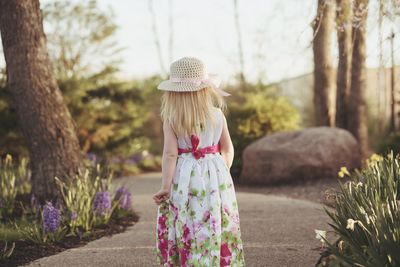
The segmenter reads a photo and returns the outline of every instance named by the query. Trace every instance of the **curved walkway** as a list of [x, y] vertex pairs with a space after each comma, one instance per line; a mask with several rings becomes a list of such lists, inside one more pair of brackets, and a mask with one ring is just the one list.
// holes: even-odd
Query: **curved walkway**
[[[242, 235], [244, 247], [246, 266], [260, 267], [265, 266], [277, 267], [290, 266], [303, 267], [314, 266], [318, 259], [320, 243], [315, 237], [314, 229], [328, 229], [327, 218], [321, 205], [307, 201], [275, 196], [241, 192], [238, 190], [237, 195], [241, 221]], [[155, 222], [156, 208], [151, 199], [152, 194], [159, 189], [160, 181], [160, 174], [155, 173], [117, 180], [116, 183], [125, 183], [133, 192], [134, 207], [141, 217], [138, 223], [123, 233], [93, 241], [83, 247], [71, 249], [50, 257], [43, 258], [33, 262], [28, 266], [64, 266], [68, 267], [87, 266], [157, 266], [153, 263], [155, 259], [153, 248], [155, 241]]]

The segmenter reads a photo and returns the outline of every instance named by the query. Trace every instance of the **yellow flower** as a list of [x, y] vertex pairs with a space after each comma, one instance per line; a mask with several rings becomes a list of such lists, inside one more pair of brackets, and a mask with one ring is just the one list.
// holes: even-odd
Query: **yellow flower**
[[339, 173], [338, 171], [338, 175], [341, 179], [342, 178], [346, 175], [350, 175], [350, 174], [346, 167], [341, 167]]
[[372, 161], [376, 161], [377, 162], [382, 160], [383, 158], [383, 157], [375, 153], [370, 157], [371, 162]]
[[11, 164], [12, 162], [12, 156], [9, 154], [7, 154], [5, 160], [5, 164], [8, 165], [6, 164]]

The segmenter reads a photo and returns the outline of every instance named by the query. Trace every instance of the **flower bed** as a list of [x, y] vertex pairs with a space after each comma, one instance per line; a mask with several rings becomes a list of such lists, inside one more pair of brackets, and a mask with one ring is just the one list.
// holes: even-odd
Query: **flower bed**
[[400, 190], [400, 157], [390, 153], [385, 158], [375, 155], [367, 162], [367, 166], [360, 171], [356, 170], [353, 174], [341, 170], [342, 176], [349, 176], [350, 180], [340, 184], [340, 192], [335, 196], [334, 211], [325, 209], [332, 221], [330, 225], [338, 238], [333, 244], [324, 239], [329, 247], [321, 254], [325, 255], [320, 259], [319, 266], [400, 266]]
[[17, 266], [41, 257], [50, 255], [69, 248], [83, 245], [89, 241], [103, 236], [121, 232], [139, 219], [132, 209], [132, 196], [127, 187], [121, 186], [116, 190], [112, 190], [112, 173], [97, 165], [86, 165], [76, 176], [66, 183], [55, 177], [62, 199], [56, 203], [46, 202], [42, 206], [30, 192], [29, 172], [26, 167], [26, 161], [22, 160], [17, 164], [13, 162], [11, 156], [7, 156], [5, 160], [0, 162], [0, 182], [1, 186], [0, 195], [0, 266]]

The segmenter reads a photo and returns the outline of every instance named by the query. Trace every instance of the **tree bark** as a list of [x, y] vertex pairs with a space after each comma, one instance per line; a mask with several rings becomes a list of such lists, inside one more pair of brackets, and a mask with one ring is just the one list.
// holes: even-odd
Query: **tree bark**
[[54, 181], [55, 176], [65, 180], [75, 174], [79, 166], [81, 157], [78, 139], [76, 133], [76, 127], [64, 102], [53, 73], [46, 46], [46, 38], [44, 33], [39, 0], [0, 0], [0, 28], [5, 58], [7, 66], [7, 82], [16, 106], [20, 127], [27, 142], [30, 155], [30, 166], [32, 173], [32, 191], [41, 201], [59, 198], [57, 188]]
[[366, 57], [366, 45], [365, 41], [366, 33], [366, 24], [368, 0], [355, 0], [355, 6], [354, 13], [358, 17], [356, 18], [357, 24], [353, 25], [353, 42], [354, 44], [352, 54], [352, 64], [351, 87], [349, 99], [349, 111], [348, 116], [349, 130], [356, 138], [359, 142], [360, 146], [361, 154], [364, 158], [368, 156], [368, 138], [367, 115], [366, 92], [366, 69], [365, 65]]
[[351, 69], [352, 47], [352, 0], [337, 0], [337, 33], [339, 53], [339, 57], [337, 77], [336, 113], [336, 126], [344, 129], [348, 129], [348, 106], [351, 81]]
[[333, 98], [335, 87], [334, 78], [334, 74], [332, 66], [331, 51], [331, 39], [334, 26], [335, 4], [333, 0], [318, 0], [317, 14], [314, 23], [314, 38], [313, 42], [314, 64], [314, 101], [315, 123], [318, 126], [334, 126], [334, 111]]

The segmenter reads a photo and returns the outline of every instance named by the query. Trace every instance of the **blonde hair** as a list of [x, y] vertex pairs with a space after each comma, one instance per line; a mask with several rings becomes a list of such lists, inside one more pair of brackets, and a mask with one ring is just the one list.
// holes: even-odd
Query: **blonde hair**
[[162, 120], [165, 122], [169, 122], [176, 135], [181, 136], [189, 135], [194, 133], [197, 134], [204, 130], [207, 124], [210, 123], [214, 124], [213, 107], [221, 108], [223, 111], [225, 108], [225, 102], [222, 96], [217, 93], [211, 88], [208, 87], [197, 91], [189, 92], [182, 92], [166, 91], [162, 97], [161, 114]]

